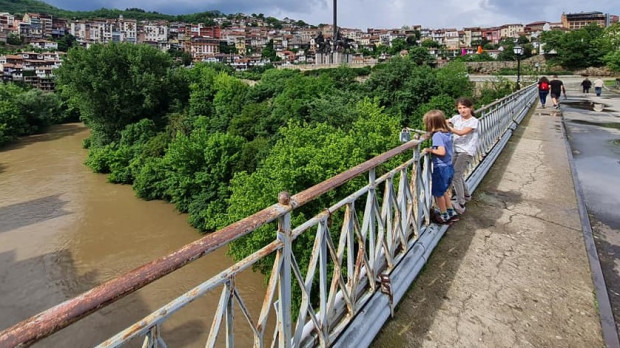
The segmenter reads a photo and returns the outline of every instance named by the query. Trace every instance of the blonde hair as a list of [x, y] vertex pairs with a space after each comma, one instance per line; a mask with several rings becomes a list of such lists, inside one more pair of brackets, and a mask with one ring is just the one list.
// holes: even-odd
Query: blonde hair
[[431, 110], [425, 113], [423, 117], [423, 121], [427, 131], [434, 133], [439, 131], [440, 132], [450, 132], [445, 118], [445, 114], [440, 110]]

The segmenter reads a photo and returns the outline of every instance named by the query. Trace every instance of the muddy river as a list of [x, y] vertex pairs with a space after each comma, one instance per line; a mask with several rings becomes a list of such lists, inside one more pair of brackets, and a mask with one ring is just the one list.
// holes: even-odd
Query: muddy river
[[[173, 205], [160, 201], [146, 201], [136, 198], [130, 186], [106, 183], [106, 176], [92, 173], [83, 163], [87, 152], [81, 148], [82, 140], [88, 136], [88, 129], [81, 123], [54, 126], [48, 133], [24, 138], [15, 144], [0, 150], [0, 331], [123, 273], [177, 249], [201, 236], [186, 222], [187, 216], [175, 211]], [[197, 261], [38, 343], [38, 347], [87, 347], [97, 344], [232, 264], [231, 260], [222, 249]], [[219, 290], [205, 296], [174, 315], [163, 327], [163, 336], [170, 347], [186, 347], [203, 346], [220, 296]], [[236, 280], [245, 302], [253, 316], [257, 319], [264, 292], [263, 276], [248, 271]], [[236, 311], [235, 342], [239, 347], [251, 345], [251, 331], [243, 322], [243, 316]]]

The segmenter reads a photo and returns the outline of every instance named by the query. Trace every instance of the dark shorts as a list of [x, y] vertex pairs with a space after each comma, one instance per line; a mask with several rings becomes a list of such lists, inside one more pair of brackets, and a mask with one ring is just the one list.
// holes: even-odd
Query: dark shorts
[[432, 174], [432, 185], [431, 192], [434, 197], [438, 197], [443, 196], [451, 185], [453, 176], [454, 174], [454, 170], [452, 166], [434, 166]]
[[559, 99], [561, 96], [561, 92], [556, 92], [552, 91], [550, 94], [551, 98]]

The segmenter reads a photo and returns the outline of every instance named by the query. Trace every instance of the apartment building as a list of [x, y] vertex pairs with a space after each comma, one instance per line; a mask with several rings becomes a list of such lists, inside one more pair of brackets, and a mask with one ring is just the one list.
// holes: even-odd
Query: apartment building
[[216, 39], [200, 37], [193, 37], [188, 41], [184, 42], [184, 50], [190, 53], [194, 61], [201, 61], [207, 58], [216, 56], [219, 52], [219, 46], [220, 40]]
[[0, 13], [0, 31], [4, 31], [13, 32], [15, 28], [14, 24], [15, 20], [15, 17], [9, 13], [3, 12], [4, 13]]
[[571, 13], [573, 14], [562, 13], [561, 19], [562, 25], [564, 28], [572, 30], [579, 29], [591, 24], [595, 24], [602, 27], [606, 27], [610, 25], [609, 16], [608, 14], [604, 14], [601, 12], [583, 12], [579, 13]]
[[500, 27], [500, 37], [503, 38], [518, 38], [519, 36], [524, 34], [524, 26], [521, 24], [505, 24]]
[[458, 49], [461, 45], [459, 34], [458, 30], [454, 28], [444, 29], [444, 43], [447, 49]]
[[54, 89], [53, 70], [57, 68], [61, 65], [61, 56], [65, 53], [55, 52], [38, 53], [34, 52], [25, 52], [21, 54], [0, 56], [0, 69], [2, 72], [2, 80], [6, 82], [19, 81], [40, 89], [50, 91]]

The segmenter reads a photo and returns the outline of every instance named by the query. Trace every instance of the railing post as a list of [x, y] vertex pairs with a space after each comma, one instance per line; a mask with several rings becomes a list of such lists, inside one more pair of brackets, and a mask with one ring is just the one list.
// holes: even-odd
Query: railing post
[[[285, 348], [291, 346], [291, 336], [292, 324], [291, 305], [292, 301], [291, 294], [292, 278], [291, 274], [292, 258], [291, 212], [287, 212], [285, 215], [278, 218], [278, 225], [277, 238], [284, 244], [280, 252], [282, 261], [280, 270], [279, 293], [279, 311], [280, 315], [278, 316], [279, 346]], [[290, 203], [290, 194], [287, 192], [280, 192], [278, 199], [279, 204], [287, 207]]]
[[225, 285], [226, 290], [229, 294], [228, 300], [225, 311], [226, 319], [225, 323], [226, 325], [226, 348], [233, 348], [234, 346], [234, 297], [235, 281], [232, 277]]
[[[375, 248], [376, 230], [376, 213], [375, 209], [376, 191], [376, 172], [375, 168], [371, 168], [368, 173], [369, 179], [369, 189], [368, 196], [364, 218], [368, 220], [368, 233], [369, 255], [370, 255], [369, 260], [370, 266], [376, 274], [375, 264], [376, 246]], [[373, 277], [374, 276], [378, 275], [373, 273]]]

